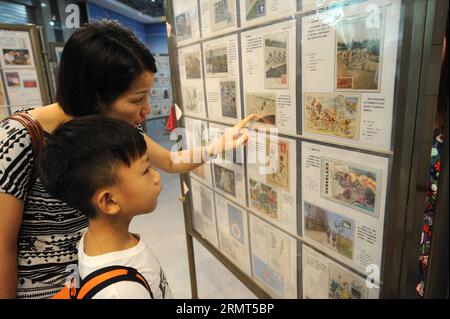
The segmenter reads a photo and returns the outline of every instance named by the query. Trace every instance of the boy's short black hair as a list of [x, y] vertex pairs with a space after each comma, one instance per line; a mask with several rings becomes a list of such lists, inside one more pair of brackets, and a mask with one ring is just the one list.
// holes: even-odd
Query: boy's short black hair
[[135, 127], [123, 121], [109, 117], [98, 115], [94, 115], [74, 119], [62, 125], [54, 131], [52, 135], [46, 140], [46, 144], [40, 154], [39, 163], [39, 176], [47, 190], [53, 196], [71, 205], [91, 218], [95, 216], [95, 210], [91, 203], [92, 197], [99, 188], [114, 185], [119, 182], [116, 172], [117, 165], [125, 165], [130, 167], [133, 162], [143, 156], [147, 149], [146, 143], [143, 136]]
[[131, 83], [146, 71], [157, 73], [155, 60], [148, 48], [138, 40], [132, 32], [123, 27], [119, 23], [106, 20], [86, 25], [75, 31], [65, 44], [61, 57], [58, 74], [56, 99], [66, 114], [76, 117], [95, 114], [99, 113], [99, 101], [107, 106], [130, 88]]

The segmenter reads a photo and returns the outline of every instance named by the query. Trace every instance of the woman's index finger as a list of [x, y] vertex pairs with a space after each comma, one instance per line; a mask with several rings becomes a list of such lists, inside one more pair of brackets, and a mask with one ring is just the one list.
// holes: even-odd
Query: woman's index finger
[[256, 116], [255, 114], [250, 114], [234, 126], [236, 128], [242, 128], [249, 122], [254, 120]]

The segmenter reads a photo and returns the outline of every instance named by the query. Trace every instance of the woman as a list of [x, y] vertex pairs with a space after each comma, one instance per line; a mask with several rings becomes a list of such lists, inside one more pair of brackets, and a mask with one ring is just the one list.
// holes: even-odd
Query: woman
[[[61, 289], [70, 270], [77, 264], [77, 253], [76, 246], [87, 224], [86, 217], [65, 203], [55, 199], [44, 188], [39, 179], [31, 178], [34, 159], [31, 149], [31, 138], [26, 129], [17, 121], [9, 120], [0, 125], [0, 298], [49, 298]], [[60, 64], [57, 93], [57, 103], [40, 108], [28, 111], [43, 127], [45, 134], [49, 134], [59, 125], [76, 117], [94, 114], [102, 114], [123, 120], [139, 127], [151, 110], [148, 101], [148, 93], [152, 87], [156, 71], [155, 60], [147, 48], [129, 31], [112, 22], [104, 22], [89, 25], [76, 31], [65, 45]], [[175, 173], [187, 172], [199, 167], [203, 163], [175, 163], [171, 161], [171, 153], [145, 135], [152, 165], [166, 172]], [[183, 151], [193, 158], [196, 152], [213, 154], [225, 140], [217, 140], [205, 149], [201, 148]], [[246, 142], [248, 135], [245, 131], [240, 137], [235, 139], [234, 148]], [[250, 116], [233, 127], [238, 132], [254, 116]]]

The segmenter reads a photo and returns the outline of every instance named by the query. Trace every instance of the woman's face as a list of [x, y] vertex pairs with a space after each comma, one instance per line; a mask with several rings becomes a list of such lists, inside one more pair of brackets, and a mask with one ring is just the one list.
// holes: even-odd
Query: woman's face
[[147, 116], [152, 111], [148, 101], [148, 94], [153, 85], [154, 77], [154, 73], [147, 71], [134, 80], [129, 90], [125, 92], [121, 95], [108, 106], [105, 111], [101, 112], [104, 115], [125, 121], [135, 126], [140, 124], [145, 121]]

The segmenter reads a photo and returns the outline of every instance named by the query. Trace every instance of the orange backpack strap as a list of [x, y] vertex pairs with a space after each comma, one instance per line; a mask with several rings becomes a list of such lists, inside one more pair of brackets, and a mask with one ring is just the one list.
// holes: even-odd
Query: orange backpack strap
[[77, 294], [77, 289], [75, 288], [69, 288], [65, 286], [61, 290], [50, 298], [51, 299], [75, 299]]
[[153, 300], [153, 294], [150, 287], [148, 283], [145, 279], [135, 268], [122, 266], [112, 266], [108, 267], [102, 268], [90, 274], [81, 281], [81, 284], [77, 294], [76, 299], [90, 299], [96, 294], [103, 289], [115, 283], [122, 281], [131, 281], [136, 282], [144, 286], [150, 294], [150, 295]]

